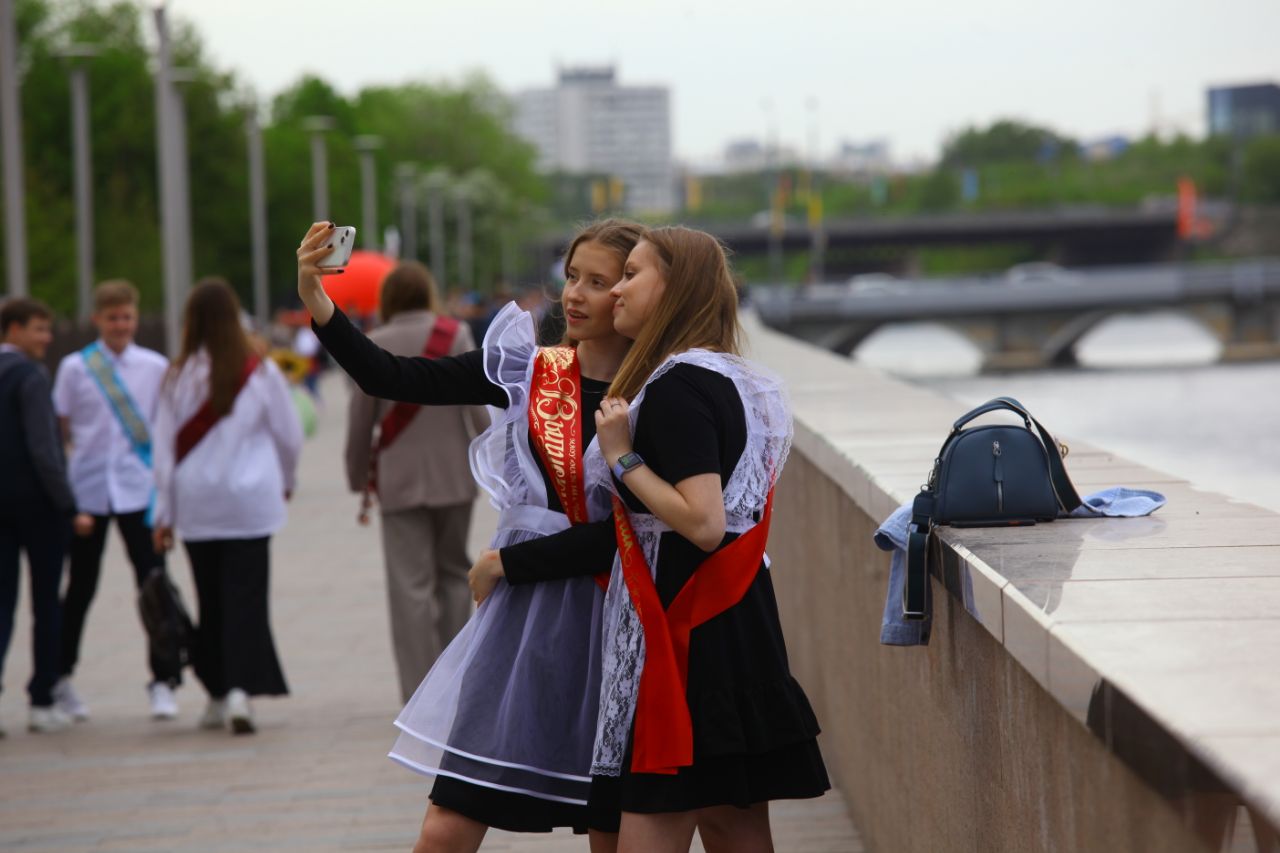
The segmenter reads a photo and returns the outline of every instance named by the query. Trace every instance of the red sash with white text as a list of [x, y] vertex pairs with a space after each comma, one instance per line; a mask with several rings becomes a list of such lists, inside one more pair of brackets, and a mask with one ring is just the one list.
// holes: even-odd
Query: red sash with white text
[[623, 502], [614, 497], [613, 511], [619, 556], [624, 580], [645, 637], [645, 658], [636, 702], [632, 765], [633, 773], [675, 774], [679, 768], [693, 764], [693, 731], [687, 696], [690, 631], [739, 603], [754, 581], [764, 556], [772, 512], [773, 494], [770, 490], [760, 522], [701, 563], [666, 610], [662, 606], [647, 562], [637, 542]]
[[[541, 348], [534, 363], [528, 412], [530, 433], [543, 466], [548, 474], [563, 509], [571, 524], [583, 524], [589, 522], [583, 460], [583, 437], [580, 369], [575, 348], [566, 346]], [[607, 589], [609, 573], [605, 571], [594, 576], [598, 585]]]

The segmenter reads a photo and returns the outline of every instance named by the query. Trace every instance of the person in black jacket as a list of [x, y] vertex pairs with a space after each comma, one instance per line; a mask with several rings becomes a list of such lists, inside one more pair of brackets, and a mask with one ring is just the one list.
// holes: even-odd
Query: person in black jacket
[[0, 673], [11, 637], [18, 592], [20, 550], [26, 550], [31, 573], [33, 674], [28, 686], [31, 705], [29, 728], [35, 732], [52, 732], [67, 728], [72, 720], [54, 706], [52, 688], [60, 673], [60, 620], [59, 587], [75, 502], [67, 480], [65, 462], [52, 406], [50, 378], [41, 360], [52, 338], [50, 310], [38, 301], [24, 298], [7, 301], [0, 310], [3, 341], [0, 345], [0, 469], [4, 474], [0, 479]]

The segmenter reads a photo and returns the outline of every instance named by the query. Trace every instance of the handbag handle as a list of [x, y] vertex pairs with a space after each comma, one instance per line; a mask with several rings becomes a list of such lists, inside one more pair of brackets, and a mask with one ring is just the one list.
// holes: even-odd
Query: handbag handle
[[953, 425], [952, 436], [959, 432], [964, 425], [986, 413], [1004, 410], [1011, 411], [1021, 416], [1030, 430], [1034, 426], [1046, 449], [1052, 485], [1061, 505], [1065, 511], [1070, 512], [1080, 506], [1082, 502], [1067, 474], [1062, 459], [1062, 452], [1058, 443], [1043, 425], [1018, 401], [1011, 397], [1006, 396], [995, 398], [963, 415]]

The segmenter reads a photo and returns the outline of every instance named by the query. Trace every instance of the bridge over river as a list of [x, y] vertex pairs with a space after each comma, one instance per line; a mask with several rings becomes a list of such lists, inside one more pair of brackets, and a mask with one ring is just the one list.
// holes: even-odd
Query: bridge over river
[[762, 320], [771, 327], [843, 354], [850, 354], [877, 329], [890, 324], [934, 321], [955, 327], [983, 352], [985, 369], [1024, 369], [1075, 364], [1075, 343], [1104, 320], [1116, 314], [1173, 309], [1184, 310], [1199, 320], [1222, 342], [1224, 360], [1280, 357], [1280, 259], [1260, 259], [1240, 262], [1147, 265], [1079, 271], [1056, 270], [1012, 278], [901, 279], [879, 282], [864, 290], [855, 285], [763, 286], [751, 287], [750, 296]]

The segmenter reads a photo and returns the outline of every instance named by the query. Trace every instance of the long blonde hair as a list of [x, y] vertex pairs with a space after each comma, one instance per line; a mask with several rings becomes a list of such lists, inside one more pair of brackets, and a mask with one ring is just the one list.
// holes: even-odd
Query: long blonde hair
[[738, 294], [724, 247], [708, 233], [679, 226], [646, 229], [640, 241], [649, 244], [658, 259], [665, 289], [625, 358], [609, 389], [609, 395], [632, 400], [654, 370], [671, 355], [695, 348], [703, 348], [731, 354], [739, 354], [740, 327], [737, 315]]

